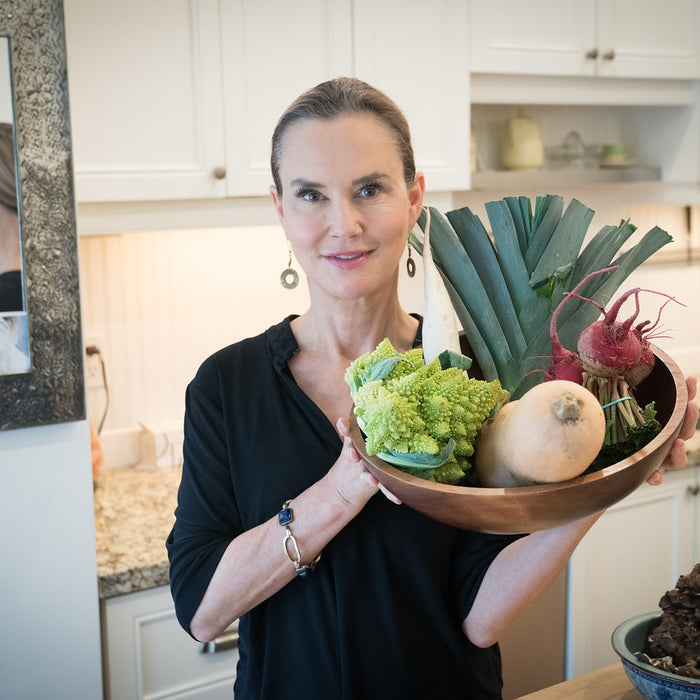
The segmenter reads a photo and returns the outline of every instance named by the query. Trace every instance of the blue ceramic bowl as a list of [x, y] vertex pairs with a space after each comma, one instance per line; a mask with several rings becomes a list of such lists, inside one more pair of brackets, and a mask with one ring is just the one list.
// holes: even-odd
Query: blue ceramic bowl
[[700, 680], [664, 671], [637, 659], [636, 654], [645, 650], [647, 636], [658, 622], [661, 614], [657, 611], [636, 616], [620, 624], [615, 630], [612, 637], [612, 646], [620, 657], [627, 676], [640, 693], [649, 700], [700, 700]]

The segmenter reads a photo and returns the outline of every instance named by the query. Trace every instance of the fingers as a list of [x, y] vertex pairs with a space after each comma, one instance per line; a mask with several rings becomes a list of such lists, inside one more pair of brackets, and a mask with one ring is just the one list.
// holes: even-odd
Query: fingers
[[345, 418], [338, 418], [336, 423], [336, 427], [340, 435], [344, 438], [349, 435], [349, 424]]
[[675, 470], [682, 469], [688, 464], [685, 442], [695, 434], [700, 414], [698, 404], [696, 400], [697, 392], [697, 377], [691, 376], [686, 379], [688, 394], [688, 403], [684, 420], [678, 437], [674, 442], [669, 453], [660, 466], [649, 478], [647, 482], [652, 485], [661, 484], [663, 480], [662, 471], [667, 470]]
[[652, 474], [647, 480], [648, 485], [656, 486], [661, 485], [663, 481], [663, 476], [660, 470], [655, 470]]
[[[343, 450], [352, 461], [357, 463], [361, 461], [361, 457], [355, 448], [349, 435], [349, 426], [347, 420], [341, 417], [337, 420], [336, 425], [338, 432], [343, 438], [344, 445]], [[387, 499], [396, 504], [402, 504], [401, 500], [389, 491], [382, 485], [378, 481], [371, 472], [365, 470], [364, 478], [367, 483], [374, 487], [378, 487]]]
[[679, 433], [679, 437], [685, 440], [690, 439], [695, 434], [699, 416], [699, 410], [697, 401], [693, 399], [694, 400], [689, 400], [686, 411], [683, 424]]
[[378, 484], [380, 491], [384, 494], [387, 499], [396, 504], [399, 505], [403, 502], [401, 500], [389, 491], [382, 485]]
[[352, 461], [356, 463], [361, 462], [361, 457], [353, 445], [351, 438], [348, 436], [344, 436], [343, 443], [343, 453]]
[[683, 469], [687, 464], [687, 457], [684, 440], [678, 437], [674, 442], [669, 453], [665, 459], [661, 466], [664, 469]]
[[651, 475], [647, 481], [651, 485], [658, 485], [662, 483], [663, 479], [662, 471], [669, 470], [679, 470], [684, 468], [687, 464], [687, 457], [684, 440], [678, 437], [674, 442], [669, 453], [657, 470]]

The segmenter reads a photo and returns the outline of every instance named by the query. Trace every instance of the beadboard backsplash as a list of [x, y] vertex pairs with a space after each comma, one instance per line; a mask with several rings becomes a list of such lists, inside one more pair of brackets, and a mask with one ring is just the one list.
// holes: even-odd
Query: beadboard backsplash
[[[182, 426], [185, 388], [204, 359], [219, 348], [262, 331], [291, 313], [303, 313], [309, 302], [304, 276], [295, 290], [285, 290], [278, 280], [289, 259], [284, 235], [279, 225], [216, 229], [161, 231], [80, 237], [80, 264], [84, 344], [97, 344], [104, 359], [110, 399], [102, 431], [103, 441], [115, 443], [119, 435], [138, 436], [140, 426]], [[689, 373], [700, 373], [700, 261], [696, 250], [694, 261], [650, 264], [638, 270], [623, 289], [638, 285], [677, 296], [687, 307], [669, 303], [664, 312], [663, 326], [672, 337], [657, 341]], [[619, 213], [606, 211], [606, 221], [594, 220], [591, 230], [628, 216], [644, 232], [656, 224], [670, 231], [680, 243], [689, 237], [683, 207], [627, 207]], [[401, 266], [400, 295], [406, 310], [422, 312], [422, 271], [419, 263], [417, 276], [410, 280]], [[95, 426], [101, 422], [105, 407], [105, 391], [88, 388], [88, 415]], [[643, 300], [648, 318], [656, 318], [660, 298], [649, 294]], [[697, 241], [699, 216], [694, 211], [693, 235]], [[113, 462], [106, 447], [106, 463]]]
[[[137, 429], [140, 423], [163, 425], [182, 423], [185, 389], [203, 360], [210, 354], [235, 341], [258, 333], [292, 313], [301, 313], [308, 307], [308, 293], [301, 269], [293, 262], [300, 275], [300, 286], [290, 291], [280, 285], [280, 275], [288, 261], [288, 250], [281, 226], [163, 231], [80, 237], [80, 267], [84, 344], [98, 344], [104, 359], [109, 390], [109, 405], [102, 433]], [[401, 267], [401, 295], [407, 309], [422, 311], [422, 278], [419, 264], [417, 277], [409, 279]], [[105, 402], [104, 390], [88, 390], [89, 417], [95, 426], [100, 424]]]

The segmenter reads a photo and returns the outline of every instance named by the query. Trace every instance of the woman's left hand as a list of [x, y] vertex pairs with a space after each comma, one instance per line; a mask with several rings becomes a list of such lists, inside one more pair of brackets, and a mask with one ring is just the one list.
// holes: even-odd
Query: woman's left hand
[[693, 376], [686, 379], [688, 394], [688, 404], [684, 420], [678, 437], [675, 441], [668, 455], [656, 471], [647, 480], [650, 485], [660, 485], [663, 480], [662, 471], [667, 470], [683, 469], [687, 464], [687, 457], [685, 449], [685, 441], [694, 435], [698, 421], [699, 415], [698, 405], [695, 399], [697, 390], [697, 378]]

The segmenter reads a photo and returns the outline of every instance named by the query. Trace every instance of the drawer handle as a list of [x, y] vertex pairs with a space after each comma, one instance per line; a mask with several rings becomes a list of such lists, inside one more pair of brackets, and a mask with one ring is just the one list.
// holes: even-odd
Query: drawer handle
[[202, 643], [200, 649], [201, 653], [208, 654], [212, 654], [237, 648], [239, 637], [237, 630], [232, 630], [227, 632], [226, 632], [211, 641]]
[[226, 178], [226, 168], [221, 166], [218, 166], [213, 169], [213, 174], [215, 178], [221, 180]]
[[615, 51], [611, 49], [611, 50], [608, 51], [602, 54], [602, 59], [610, 61], [614, 60], [615, 56]]
[[696, 485], [690, 485], [687, 487], [687, 491], [690, 495], [694, 496], [698, 496], [699, 493], [700, 495], [700, 485], [694, 484]]
[[593, 60], [597, 59], [599, 54], [598, 49], [596, 48], [591, 48], [586, 54], [586, 58]]

